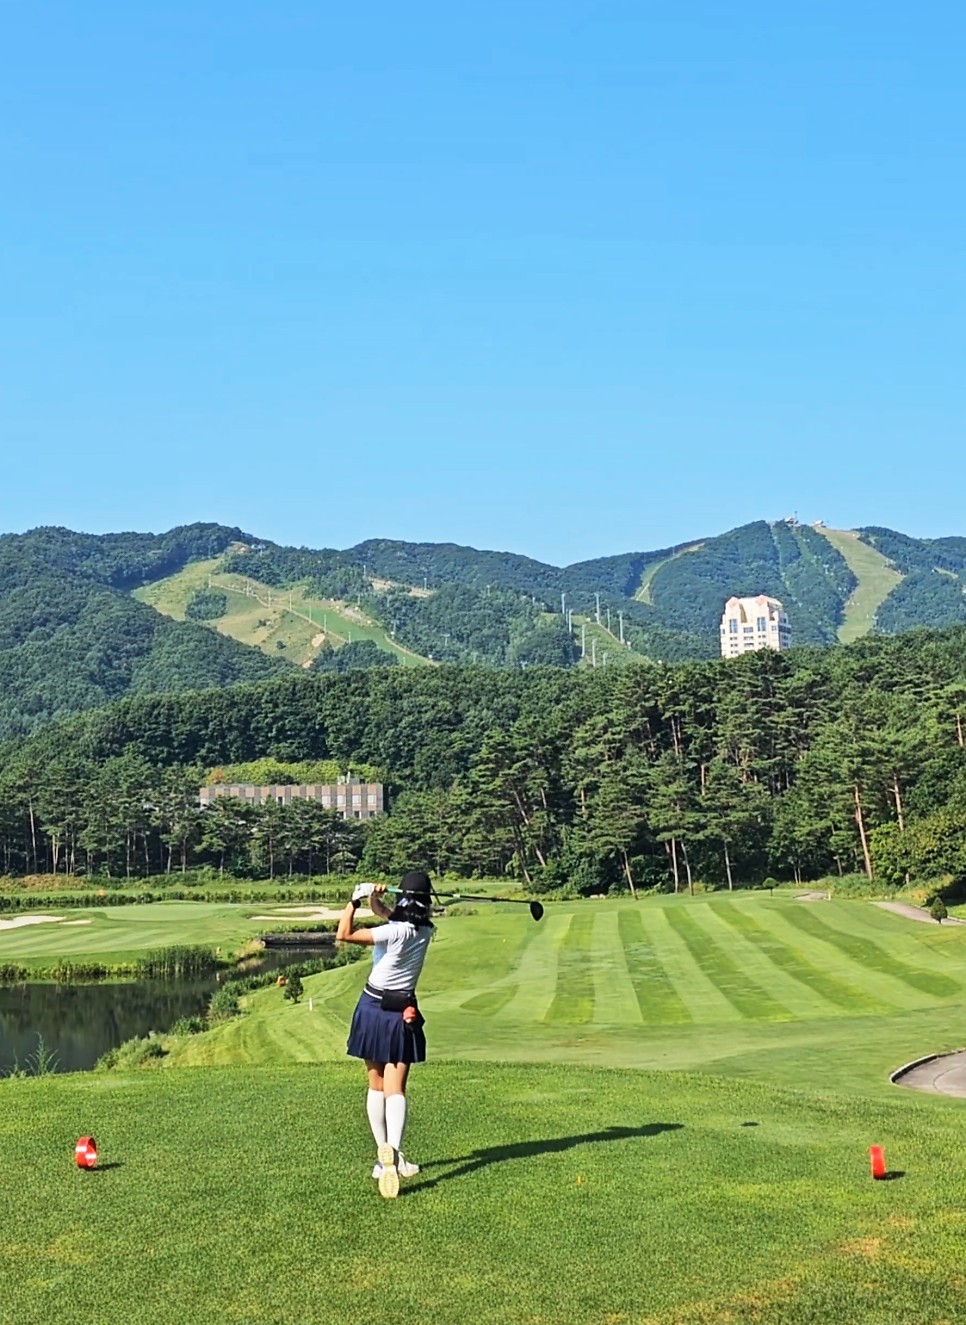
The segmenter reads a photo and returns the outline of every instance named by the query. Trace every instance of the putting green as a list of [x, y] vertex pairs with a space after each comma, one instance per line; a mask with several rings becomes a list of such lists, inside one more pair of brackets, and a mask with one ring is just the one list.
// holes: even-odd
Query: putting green
[[[182, 901], [166, 901], [154, 903], [84, 909], [50, 907], [49, 915], [59, 918], [51, 922], [22, 924], [18, 927], [0, 929], [0, 963], [6, 961], [45, 966], [53, 964], [58, 958], [99, 960], [110, 963], [128, 962], [151, 950], [171, 946], [196, 944], [220, 947], [229, 952], [272, 927], [271, 922], [256, 917], [277, 916], [277, 924], [291, 925], [298, 917], [272, 904], [237, 904]], [[35, 915], [27, 912], [20, 920], [37, 920]]]

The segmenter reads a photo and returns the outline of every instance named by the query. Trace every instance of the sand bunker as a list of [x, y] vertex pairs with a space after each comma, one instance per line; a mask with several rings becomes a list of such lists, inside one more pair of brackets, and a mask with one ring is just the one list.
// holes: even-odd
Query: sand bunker
[[[342, 909], [333, 910], [329, 908], [303, 907], [284, 907], [270, 915], [259, 915], [252, 918], [258, 922], [278, 922], [284, 920], [294, 920], [310, 922], [333, 920], [339, 919], [342, 914]], [[362, 917], [373, 914], [367, 908], [359, 907], [356, 914]]]
[[32, 915], [28, 916], [19, 916], [9, 920], [0, 919], [0, 931], [15, 929], [35, 924], [64, 922], [73, 925], [82, 925], [92, 923], [89, 919], [76, 920], [67, 922], [64, 916], [42, 915]]

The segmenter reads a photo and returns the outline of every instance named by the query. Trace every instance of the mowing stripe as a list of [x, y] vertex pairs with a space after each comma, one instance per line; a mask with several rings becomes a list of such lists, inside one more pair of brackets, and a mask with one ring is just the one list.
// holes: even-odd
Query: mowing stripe
[[[722, 920], [768, 956], [775, 966], [781, 968], [797, 983], [808, 988], [825, 1001], [825, 1015], [829, 1015], [831, 1008], [841, 1009], [852, 1015], [891, 1011], [892, 1005], [872, 998], [862, 987], [843, 980], [814, 964], [799, 950], [737, 905], [729, 906], [717, 912]], [[767, 917], [770, 921], [775, 913], [769, 912]]]
[[695, 961], [687, 946], [668, 920], [668, 907], [662, 907], [638, 911], [647, 942], [693, 1020], [702, 1023], [741, 1020], [741, 1015], [718, 987], [717, 983], [706, 974]]
[[624, 915], [634, 914], [626, 909], [617, 910], [599, 910], [595, 916], [592, 942], [593, 954], [592, 966], [595, 986], [595, 1021], [612, 1025], [640, 1026], [642, 1018], [635, 989], [629, 969], [621, 925]]
[[787, 1020], [789, 1015], [786, 1009], [772, 998], [766, 989], [747, 978], [741, 968], [730, 956], [696, 921], [697, 907], [706, 908], [707, 903], [700, 903], [693, 909], [668, 908], [666, 913], [670, 922], [686, 945], [695, 962], [715, 983], [741, 1017], [752, 1020]]
[[833, 1016], [839, 1005], [823, 996], [812, 984], [790, 973], [783, 958], [785, 950], [780, 942], [755, 944], [739, 925], [732, 925], [733, 904], [706, 905], [688, 912], [719, 946], [723, 946], [750, 979], [767, 990], [776, 1001], [785, 1008], [789, 1018]]
[[595, 917], [590, 911], [573, 914], [558, 958], [556, 992], [552, 1003], [544, 1018], [547, 1022], [564, 1022], [579, 1025], [594, 1020], [595, 1004], [595, 985], [593, 968], [592, 937]]
[[518, 992], [518, 986], [515, 982], [492, 988], [474, 996], [458, 1006], [463, 1010], [486, 1015], [492, 1015], [501, 1011], [515, 998]]
[[525, 1021], [544, 1021], [556, 995], [558, 957], [560, 948], [566, 940], [571, 916], [547, 913], [541, 925], [531, 928], [532, 937], [523, 951], [513, 974], [517, 985], [517, 993], [504, 1008], [502, 1014], [508, 1020]]
[[[617, 930], [612, 941], [614, 950], [620, 957], [620, 964], [623, 968], [623, 980], [617, 968], [618, 962], [609, 963], [601, 969], [609, 988], [612, 978], [620, 991], [622, 1007], [626, 1005], [626, 988], [635, 1001], [633, 1016], [629, 1011], [620, 1019], [629, 1024], [642, 1020], [645, 1024], [656, 1025], [691, 1022], [691, 1015], [668, 976], [667, 972], [648, 942], [640, 912], [625, 907], [616, 915]], [[598, 984], [598, 1007], [603, 1005], [604, 997]], [[606, 918], [600, 915], [598, 925]]]
[[888, 970], [884, 971], [865, 961], [864, 942], [855, 939], [855, 951], [847, 954], [830, 940], [832, 932], [821, 926], [822, 934], [813, 937], [809, 925], [812, 915], [803, 913], [807, 904], [789, 905], [776, 904], [769, 912], [768, 927], [785, 942], [804, 951], [809, 958], [838, 978], [863, 990], [867, 1000], [876, 1000], [886, 1010], [899, 1010], [930, 1005], [931, 1000], [902, 981]]
[[805, 931], [824, 943], [831, 944], [858, 963], [933, 998], [956, 997], [962, 990], [961, 984], [945, 975], [908, 965], [885, 950], [872, 940], [831, 928], [816, 912], [809, 910], [804, 902], [795, 914], [796, 923]]
[[880, 941], [891, 950], [899, 950], [915, 966], [922, 964], [927, 969], [946, 972], [951, 964], [959, 969], [949, 972], [954, 979], [965, 974], [966, 950], [966, 934], [936, 925], [927, 925], [881, 908], [872, 903], [837, 901], [823, 904], [822, 908], [835, 915], [837, 928], [844, 932]]

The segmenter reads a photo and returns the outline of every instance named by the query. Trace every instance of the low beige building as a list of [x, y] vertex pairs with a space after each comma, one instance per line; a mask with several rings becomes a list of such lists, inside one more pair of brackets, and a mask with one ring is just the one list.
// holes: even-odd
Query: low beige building
[[256, 806], [271, 801], [283, 805], [302, 799], [314, 801], [338, 813], [340, 817], [348, 819], [367, 819], [384, 811], [385, 807], [384, 785], [379, 783], [364, 784], [358, 779], [341, 779], [335, 784], [275, 784], [262, 786], [243, 783], [217, 783], [201, 788], [199, 794], [200, 807], [205, 808], [219, 798], [228, 797]]
[[727, 659], [747, 652], [769, 649], [780, 651], [790, 647], [791, 635], [788, 618], [780, 601], [763, 595], [742, 598], [732, 597], [726, 603], [720, 626], [720, 641], [721, 655]]

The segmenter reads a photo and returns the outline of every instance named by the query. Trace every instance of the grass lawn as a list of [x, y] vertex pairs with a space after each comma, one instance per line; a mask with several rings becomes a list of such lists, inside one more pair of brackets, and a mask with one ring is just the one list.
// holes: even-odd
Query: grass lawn
[[[31, 1324], [266, 1322], [442, 1322], [623, 1325], [948, 1325], [966, 1320], [966, 1148], [961, 1144], [966, 1102], [901, 1091], [887, 1083], [888, 1071], [917, 1054], [965, 1044], [966, 931], [919, 925], [861, 902], [798, 903], [786, 895], [550, 904], [539, 926], [519, 907], [442, 920], [421, 987], [432, 1061], [414, 1070], [407, 1149], [425, 1168], [393, 1204], [375, 1194], [361, 1067], [344, 1059], [345, 1024], [365, 972], [361, 965], [307, 979], [305, 1000], [293, 1007], [273, 988], [251, 996], [249, 1016], [175, 1045], [159, 1071], [0, 1082], [0, 1136], [7, 1175], [0, 1189], [0, 1321]], [[71, 1167], [72, 1141], [86, 1132], [96, 1135], [106, 1167], [87, 1175]], [[866, 1156], [870, 1144], [884, 1144], [894, 1181], [872, 1183]]]
[[[5, 1083], [0, 1129], [8, 1174], [0, 1198], [0, 1319], [17, 1325], [170, 1324], [328, 1322], [649, 1322], [877, 1323], [962, 1321], [966, 1232], [961, 1107], [920, 1097], [862, 1102], [701, 1075], [626, 1073], [607, 1069], [449, 1064], [427, 1065], [413, 1080], [410, 1149], [426, 1166], [395, 1204], [380, 1201], [371, 1179], [360, 1070], [353, 1065], [159, 1073]], [[70, 1144], [87, 1132], [96, 1134], [105, 1167], [88, 1175], [71, 1168]], [[867, 1176], [866, 1147], [881, 1142], [901, 1180], [876, 1184]]]

